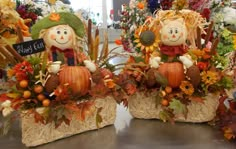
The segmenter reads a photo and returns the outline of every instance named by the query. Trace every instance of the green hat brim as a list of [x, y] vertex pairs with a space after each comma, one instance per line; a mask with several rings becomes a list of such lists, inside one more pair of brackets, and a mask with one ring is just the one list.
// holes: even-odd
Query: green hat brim
[[60, 12], [56, 14], [59, 14], [60, 16], [60, 20], [58, 21], [53, 21], [49, 19], [50, 17], [50, 15], [40, 20], [35, 24], [32, 26], [31, 31], [32, 38], [35, 39], [39, 38], [39, 34], [42, 29], [47, 29], [54, 26], [61, 25], [68, 25], [73, 28], [77, 36], [82, 37], [83, 37], [85, 33], [85, 29], [82, 21], [75, 15], [71, 13], [67, 12]]

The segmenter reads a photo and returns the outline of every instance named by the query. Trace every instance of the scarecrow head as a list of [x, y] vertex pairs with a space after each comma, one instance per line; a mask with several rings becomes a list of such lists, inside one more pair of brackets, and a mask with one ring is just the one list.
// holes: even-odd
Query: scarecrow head
[[83, 24], [81, 20], [75, 15], [71, 13], [67, 12], [62, 12], [58, 13], [52, 13], [48, 16], [37, 22], [32, 28], [32, 38], [35, 39], [39, 38], [43, 38], [46, 45], [47, 49], [50, 54], [50, 58], [52, 61], [56, 61], [60, 60], [58, 59], [59, 55], [63, 55], [64, 56], [64, 60], [59, 59], [62, 61], [66, 61], [68, 65], [75, 65], [76, 62], [75, 57], [75, 50], [77, 50], [79, 46], [80, 48], [79, 42], [80, 44], [79, 40], [83, 37], [85, 33], [85, 29]]

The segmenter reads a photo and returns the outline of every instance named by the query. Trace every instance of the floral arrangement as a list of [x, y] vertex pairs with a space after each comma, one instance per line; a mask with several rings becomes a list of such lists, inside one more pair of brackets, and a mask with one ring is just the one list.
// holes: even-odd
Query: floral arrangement
[[235, 30], [232, 30], [231, 27], [234, 28], [235, 24], [236, 25], [235, 19], [233, 14], [235, 13], [235, 9], [231, 8], [231, 4], [230, 1], [212, 1], [211, 6], [210, 4], [211, 14], [211, 20], [213, 20], [215, 24], [213, 30], [213, 36], [215, 37], [220, 36], [221, 39], [219, 44], [218, 45], [217, 49], [220, 55], [224, 55], [230, 52], [234, 51], [234, 38], [233, 34], [235, 33]]
[[133, 0], [135, 1], [130, 1], [130, 2], [129, 6], [125, 4], [122, 5], [122, 8], [120, 22], [120, 26], [122, 30], [121, 39], [119, 40], [116, 41], [121, 43], [123, 46], [124, 50], [129, 51], [131, 51], [133, 48], [135, 43], [133, 41], [135, 29], [144, 24], [149, 15], [149, 11], [147, 7], [147, 4], [145, 0]]
[[[107, 68], [111, 68], [108, 62], [111, 57], [108, 51], [108, 41], [107, 36], [101, 53], [98, 53], [99, 34], [97, 30], [95, 41], [91, 33], [91, 19], [88, 28], [87, 26], [88, 38], [88, 49], [87, 53], [81, 49], [77, 51], [76, 55], [77, 67], [62, 65], [60, 61], [49, 62], [47, 53], [41, 54], [44, 57], [32, 56], [29, 58], [24, 58], [18, 63], [7, 69], [7, 75], [8, 79], [7, 81], [11, 83], [7, 92], [0, 95], [0, 104], [1, 102], [0, 110], [4, 118], [3, 124], [0, 125], [2, 134], [6, 134], [12, 121], [21, 116], [18, 114], [33, 114], [36, 123], [48, 124], [49, 123], [54, 122], [56, 129], [63, 123], [69, 125], [72, 119], [72, 115], [75, 115], [78, 120], [84, 121], [86, 117], [94, 113], [94, 99], [98, 97], [101, 98], [114, 95], [118, 99], [118, 93], [119, 88], [114, 81], [115, 75]], [[101, 109], [97, 111], [96, 118], [96, 122], [98, 129], [102, 118], [99, 113]], [[74, 81], [78, 79], [77, 83], [70, 83]], [[93, 48], [91, 48], [91, 44], [93, 44]], [[95, 64], [90, 60], [94, 60]]]
[[[175, 1], [172, 6], [178, 10], [158, 11], [156, 14], [156, 18], [148, 22], [142, 23], [144, 24], [134, 30], [134, 36], [131, 40], [135, 43], [133, 47], [137, 52], [134, 54], [129, 54], [130, 56], [124, 67], [123, 71], [119, 75], [119, 80], [118, 84], [124, 88], [132, 86], [132, 90], [129, 90], [128, 95], [133, 95], [138, 92], [146, 92], [148, 97], [150, 93], [155, 94], [156, 103], [156, 107], [161, 106], [161, 111], [159, 114], [160, 120], [173, 122], [176, 116], [177, 115], [182, 114], [186, 116], [188, 112], [187, 107], [191, 102], [195, 102], [204, 103], [205, 97], [209, 94], [213, 94], [222, 92], [227, 89], [231, 89], [235, 87], [232, 74], [226, 72], [229, 62], [226, 58], [218, 53], [217, 46], [219, 42], [219, 38], [210, 39], [210, 34], [212, 30], [212, 24], [208, 23], [204, 17], [198, 12], [187, 10], [181, 10], [187, 4], [180, 1]], [[165, 39], [176, 38], [176, 36], [180, 38], [173, 43]], [[205, 34], [204, 42], [202, 42], [202, 35]], [[172, 24], [176, 25], [173, 27], [170, 25]], [[181, 37], [184, 40], [180, 41]]]
[[21, 19], [18, 13], [14, 10], [15, 6], [15, 3], [9, 0], [7, 0], [5, 1], [1, 0], [0, 9], [0, 15], [1, 19], [0, 24], [1, 22], [0, 33], [0, 38], [1, 36], [0, 43], [3, 44], [12, 44], [17, 42], [18, 38], [17, 28], [18, 26], [24, 36], [28, 36], [30, 35], [27, 27], [25, 24], [24, 20]]
[[36, 23], [37, 20], [41, 19], [46, 16], [50, 14], [52, 12], [73, 12], [73, 11], [70, 5], [66, 4], [65, 5], [62, 1], [58, 0], [52, 3], [39, 2], [35, 2], [31, 0], [27, 0], [23, 2], [17, 1], [16, 11], [20, 14], [20, 17], [26, 20], [27, 20], [27, 24], [29, 27]]

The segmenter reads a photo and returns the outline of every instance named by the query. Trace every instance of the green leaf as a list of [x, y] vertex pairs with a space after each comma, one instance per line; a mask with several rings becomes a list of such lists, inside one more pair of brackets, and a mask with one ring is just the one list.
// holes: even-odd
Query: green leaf
[[144, 62], [144, 59], [140, 56], [138, 57], [134, 57], [136, 63], [143, 62]]
[[102, 116], [100, 114], [101, 110], [102, 112], [102, 107], [98, 108], [96, 116], [96, 124], [97, 128], [101, 127], [99, 126], [100, 124], [103, 120], [102, 121]]
[[154, 72], [154, 73], [156, 80], [160, 85], [164, 87], [168, 85], [168, 81], [166, 77], [161, 74], [157, 71]]
[[165, 109], [159, 112], [159, 117], [163, 122], [167, 122], [168, 121], [172, 123], [173, 125], [174, 123], [174, 121], [173, 117], [174, 117], [173, 113]]
[[162, 99], [160, 95], [160, 91], [158, 91], [155, 97], [155, 101], [156, 107], [157, 109], [158, 105], [160, 105]]
[[178, 100], [174, 98], [173, 98], [171, 102], [170, 102], [168, 107], [174, 110], [174, 112], [173, 110], [174, 114], [184, 114], [186, 117], [187, 111], [187, 106], [186, 105], [182, 103]]
[[3, 118], [3, 122], [0, 122], [0, 136], [5, 135], [8, 133], [11, 127], [11, 115], [8, 116]]

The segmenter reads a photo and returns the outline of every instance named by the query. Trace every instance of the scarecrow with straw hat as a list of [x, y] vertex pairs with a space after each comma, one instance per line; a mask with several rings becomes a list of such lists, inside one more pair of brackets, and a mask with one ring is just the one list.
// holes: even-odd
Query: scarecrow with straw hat
[[52, 13], [48, 16], [39, 21], [33, 26], [32, 27], [32, 38], [35, 39], [39, 38], [43, 38], [44, 41], [46, 45], [49, 58], [50, 61], [61, 61], [66, 64], [72, 66], [77, 64], [76, 57], [76, 50], [77, 50], [82, 47], [81, 46], [81, 39], [84, 37], [85, 33], [85, 29], [83, 24], [81, 20], [75, 15], [71, 13], [65, 12], [62, 12], [58, 13]]

